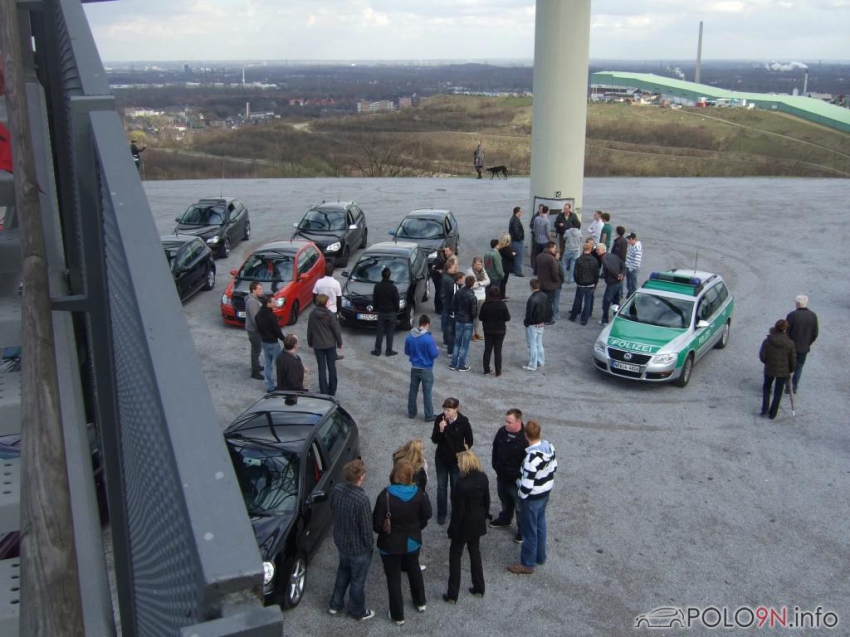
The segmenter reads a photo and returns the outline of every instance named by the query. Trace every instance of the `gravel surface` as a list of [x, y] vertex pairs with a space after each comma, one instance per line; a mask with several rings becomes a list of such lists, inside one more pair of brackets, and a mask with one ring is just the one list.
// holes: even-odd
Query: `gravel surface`
[[[736, 301], [729, 348], [711, 352], [697, 364], [689, 387], [642, 385], [597, 374], [592, 363], [592, 344], [600, 329], [595, 319], [584, 327], [563, 320], [575, 286], [566, 286], [561, 296], [562, 320], [545, 330], [546, 368], [533, 374], [520, 368], [527, 361], [522, 319], [530, 278], [511, 278], [507, 288], [512, 316], [505, 345], [504, 377], [482, 376], [483, 342], [470, 345], [470, 373], [449, 372], [443, 355], [435, 372], [435, 405], [454, 395], [473, 425], [477, 451], [490, 473], [494, 515], [499, 510], [489, 458], [491, 443], [507, 409], [516, 406], [541, 423], [545, 437], [556, 446], [560, 465], [548, 510], [549, 560], [530, 577], [513, 575], [504, 570], [520, 553], [508, 531], [493, 530], [481, 541], [488, 590], [483, 600], [464, 593], [470, 584], [466, 557], [460, 599], [455, 607], [441, 601], [448, 575], [448, 539], [434, 521], [425, 531], [423, 557], [429, 610], [420, 616], [408, 601], [406, 630], [418, 635], [475, 634], [630, 635], [636, 616], [659, 606], [780, 606], [830, 609], [849, 622], [850, 470], [846, 414], [850, 352], [836, 323], [850, 308], [847, 281], [834, 246], [847, 246], [848, 182], [837, 180], [749, 179], [587, 179], [584, 222], [595, 208], [611, 211], [612, 222], [638, 234], [644, 248], [643, 279], [653, 270], [694, 266], [723, 275]], [[308, 205], [322, 199], [355, 199], [366, 212], [372, 243], [383, 240], [404, 214], [417, 207], [449, 207], [460, 221], [463, 268], [506, 229], [512, 206], [528, 204], [529, 180], [513, 178], [506, 181], [455, 179], [334, 179], [147, 182], [145, 186], [159, 231], [171, 232], [174, 218], [195, 198], [221, 192], [241, 198], [249, 208], [254, 235], [220, 262], [216, 291], [199, 293], [183, 307], [223, 427], [262, 395], [262, 382], [249, 379], [248, 342], [243, 330], [223, 326], [218, 305], [231, 268], [237, 268], [249, 251], [274, 238], [287, 238]], [[391, 467], [391, 451], [409, 438], [422, 437], [433, 465], [430, 424], [405, 418], [409, 363], [403, 355], [389, 359], [370, 356], [374, 332], [343, 329], [345, 360], [339, 363], [339, 399], [359, 423], [370, 499], [384, 486]], [[810, 355], [802, 378], [795, 419], [786, 401], [774, 422], [759, 417], [762, 370], [757, 351], [770, 326], [792, 309], [798, 293], [806, 293], [820, 318], [821, 336]], [[306, 599], [285, 616], [286, 635], [396, 633], [387, 616], [387, 594], [380, 560], [376, 555], [367, 584], [367, 605], [379, 614], [364, 624], [326, 613], [338, 556], [329, 536], [309, 566]], [[306, 345], [306, 313], [292, 329]], [[315, 370], [315, 359], [307, 349], [304, 362]], [[405, 332], [398, 331], [395, 348], [401, 351]], [[429, 490], [434, 500], [436, 479], [432, 472]]]

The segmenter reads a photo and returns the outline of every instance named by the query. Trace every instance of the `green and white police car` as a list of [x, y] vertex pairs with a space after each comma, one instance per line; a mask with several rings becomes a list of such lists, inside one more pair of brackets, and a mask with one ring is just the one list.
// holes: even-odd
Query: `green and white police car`
[[713, 347], [723, 349], [728, 344], [734, 300], [725, 283], [719, 275], [701, 271], [675, 269], [667, 272], [653, 272], [648, 280], [625, 303], [615, 314], [611, 323], [603, 329], [594, 346], [594, 362], [598, 369], [615, 376], [649, 382], [674, 382], [682, 388], [690, 381], [694, 364]]

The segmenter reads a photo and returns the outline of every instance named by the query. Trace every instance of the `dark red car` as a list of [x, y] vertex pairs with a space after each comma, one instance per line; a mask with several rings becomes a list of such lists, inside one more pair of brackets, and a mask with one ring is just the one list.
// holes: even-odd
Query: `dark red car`
[[220, 308], [225, 324], [244, 327], [245, 319], [245, 302], [252, 281], [262, 282], [265, 295], [272, 292], [275, 296], [274, 312], [280, 325], [294, 325], [301, 311], [312, 302], [312, 293], [315, 282], [324, 276], [325, 258], [314, 243], [303, 240], [282, 240], [267, 244], [252, 253], [238, 270], [230, 271], [233, 278], [227, 287], [221, 301]]

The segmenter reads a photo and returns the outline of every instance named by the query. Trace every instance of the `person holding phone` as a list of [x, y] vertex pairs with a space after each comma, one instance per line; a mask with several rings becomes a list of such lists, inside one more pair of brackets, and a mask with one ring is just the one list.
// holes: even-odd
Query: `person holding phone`
[[468, 418], [459, 412], [459, 402], [458, 398], [448, 397], [443, 404], [443, 413], [437, 416], [435, 420], [431, 438], [432, 442], [436, 444], [435, 465], [437, 477], [437, 521], [439, 525], [445, 525], [447, 514], [447, 505], [449, 482], [453, 494], [458, 479], [460, 475], [458, 465], [457, 454], [473, 447], [473, 436], [471, 426]]

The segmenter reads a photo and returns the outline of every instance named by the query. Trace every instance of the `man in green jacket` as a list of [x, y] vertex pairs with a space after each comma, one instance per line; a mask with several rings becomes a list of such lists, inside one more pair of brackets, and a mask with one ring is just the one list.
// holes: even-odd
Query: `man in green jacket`
[[485, 270], [490, 281], [490, 287], [500, 288], [501, 281], [505, 275], [501, 256], [496, 248], [499, 242], [497, 239], [492, 239], [490, 243], [490, 250], [485, 253], [483, 257], [484, 265]]

